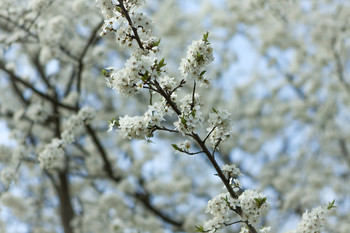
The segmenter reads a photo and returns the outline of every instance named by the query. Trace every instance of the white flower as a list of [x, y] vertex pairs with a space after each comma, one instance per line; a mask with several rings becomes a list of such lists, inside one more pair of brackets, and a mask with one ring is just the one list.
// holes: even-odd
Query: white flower
[[178, 130], [184, 135], [187, 133], [191, 133], [197, 129], [202, 123], [204, 119], [202, 117], [202, 113], [200, 110], [200, 106], [201, 104], [199, 99], [199, 95], [196, 93], [193, 98], [191, 94], [186, 95], [181, 101], [180, 109], [182, 113], [179, 117], [178, 115], [178, 121], [174, 123], [176, 131], [177, 130]]
[[179, 143], [178, 147], [184, 151], [189, 151], [190, 147], [191, 149], [191, 145], [190, 141], [186, 140], [184, 141]]
[[92, 107], [86, 106], [85, 106], [79, 110], [78, 116], [80, 120], [86, 124], [90, 123], [90, 122], [95, 116], [95, 111]]
[[262, 216], [268, 212], [269, 206], [268, 201], [267, 203], [266, 198], [263, 193], [260, 193], [256, 191], [250, 190], [246, 190], [238, 197], [240, 208], [241, 206], [242, 212], [241, 217], [243, 221], [248, 221], [250, 224], [255, 225], [259, 223]]
[[26, 114], [30, 120], [31, 119], [34, 122], [41, 122], [45, 121], [48, 117], [50, 113], [49, 114], [49, 109], [41, 103], [32, 103], [28, 108], [26, 112]]
[[117, 124], [117, 121], [115, 120], [109, 122], [109, 127], [107, 131], [107, 132], [111, 132], [113, 130], [114, 126], [118, 125]]
[[186, 58], [182, 59], [180, 64], [180, 68], [179, 69], [183, 77], [185, 78], [190, 75], [193, 75], [202, 84], [207, 85], [209, 84], [209, 80], [204, 76], [204, 72], [205, 66], [206, 66], [211, 63], [214, 59], [213, 54], [213, 50], [209, 43], [204, 41], [205, 40], [199, 40], [197, 41], [193, 41], [193, 43], [188, 47], [187, 52]]
[[234, 164], [229, 165], [225, 164], [222, 168], [222, 170], [226, 178], [229, 179], [236, 176], [241, 176], [242, 174], [239, 168]]
[[48, 1], [46, 0], [31, 0], [29, 3], [29, 8], [34, 9], [32, 10], [37, 11], [41, 9], [46, 5]]
[[322, 231], [323, 225], [325, 221], [325, 216], [326, 206], [322, 207], [318, 207], [314, 209], [311, 211], [307, 211], [302, 215], [302, 219], [300, 223], [298, 224], [297, 233], [304, 233], [308, 232], [319, 233]]
[[119, 118], [119, 127], [121, 136], [125, 138], [134, 139], [143, 139], [149, 135], [148, 124], [149, 126], [149, 119], [148, 119], [143, 116], [137, 116], [131, 117], [127, 115]]
[[58, 168], [59, 169], [63, 167], [64, 163], [64, 151], [62, 147], [63, 142], [60, 139], [54, 138], [50, 144], [46, 145], [44, 151], [43, 151], [39, 154], [38, 159], [41, 168], [46, 169]]
[[209, 140], [209, 141], [213, 147], [217, 145], [217, 144], [230, 138], [231, 136], [232, 127], [232, 123], [230, 119], [229, 118], [230, 115], [228, 111], [219, 109], [218, 111], [214, 109], [214, 113], [209, 113], [209, 121], [208, 119], [209, 127], [207, 128], [207, 132], [210, 133]]
[[6, 167], [1, 170], [1, 182], [7, 187], [11, 183], [15, 176], [15, 169], [12, 167]]
[[162, 88], [167, 91], [172, 91], [176, 86], [175, 79], [168, 76], [164, 76], [159, 79], [159, 83]]
[[233, 179], [232, 186], [233, 184], [233, 190], [236, 192], [240, 191], [239, 190], [240, 188], [241, 190], [242, 186], [239, 180], [237, 179]]
[[28, 214], [33, 213], [29, 210], [31, 210], [31, 203], [32, 203], [30, 198], [25, 198], [13, 195], [13, 194], [9, 192], [6, 192], [2, 193], [0, 198], [1, 200], [2, 206], [6, 206], [10, 208], [12, 213], [16, 216], [20, 218], [25, 218]]
[[259, 233], [267, 233], [271, 231], [271, 227], [269, 225], [268, 227], [264, 227], [259, 230]]
[[63, 145], [65, 145], [73, 143], [75, 139], [74, 136], [73, 132], [69, 129], [67, 129], [63, 131], [61, 135], [61, 137]]
[[142, 13], [136, 13], [132, 15], [132, 19], [134, 23], [136, 28], [141, 28], [143, 33], [147, 33], [151, 35], [153, 29], [152, 24], [152, 23], [151, 19]]
[[131, 96], [135, 94], [143, 87], [143, 83], [142, 76], [146, 75], [146, 73], [152, 78], [158, 74], [153, 67], [155, 64], [156, 58], [154, 53], [148, 53], [148, 55], [141, 54], [136, 50], [128, 60], [127, 60], [124, 68], [119, 70], [115, 69], [111, 69], [111, 74], [107, 81], [107, 86], [117, 90], [120, 93], [127, 96]]
[[214, 232], [219, 229], [223, 228], [228, 221], [230, 220], [230, 216], [232, 212], [232, 209], [235, 209], [238, 204], [238, 203], [237, 199], [233, 199], [231, 195], [227, 192], [226, 193], [222, 193], [218, 195], [209, 201], [206, 209], [206, 213], [209, 213], [213, 215], [213, 219], [212, 219], [208, 221], [204, 224], [204, 230], [210, 232]]
[[114, 10], [115, 6], [111, 0], [96, 0], [96, 6], [100, 8], [102, 13], [106, 16], [104, 17], [111, 18], [113, 16], [114, 12]]

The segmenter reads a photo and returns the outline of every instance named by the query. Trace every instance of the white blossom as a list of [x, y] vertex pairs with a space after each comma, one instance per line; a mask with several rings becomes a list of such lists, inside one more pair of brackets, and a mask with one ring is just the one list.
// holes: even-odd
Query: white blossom
[[45, 146], [45, 149], [39, 154], [38, 159], [41, 168], [46, 169], [52, 169], [57, 168], [55, 169], [60, 169], [63, 167], [64, 163], [64, 157], [65, 153], [63, 148], [63, 144], [62, 140], [56, 138], [54, 139], [53, 139], [51, 143]]
[[243, 175], [242, 174], [240, 170], [235, 164], [230, 164], [232, 165], [225, 164], [222, 168], [222, 170], [226, 178], [229, 179], [233, 177], [239, 176]]
[[149, 135], [149, 131], [148, 127], [149, 123], [149, 119], [148, 119], [143, 116], [137, 116], [131, 117], [127, 115], [119, 118], [119, 131], [122, 137], [132, 139], [143, 139]]
[[214, 60], [213, 54], [213, 50], [209, 43], [203, 40], [199, 40], [197, 41], [193, 41], [191, 45], [188, 48], [186, 57], [181, 60], [180, 68], [179, 69], [183, 77], [185, 78], [192, 75], [202, 84], [207, 85], [209, 84], [209, 80], [204, 76], [205, 67], [209, 64]]
[[96, 6], [100, 8], [102, 13], [103, 14], [108, 18], [114, 17], [113, 16], [114, 12], [116, 5], [116, 4], [115, 0], [96, 0]]
[[[110, 76], [107, 80], [107, 85], [112, 88], [115, 89], [120, 93], [124, 95], [131, 96], [137, 93], [143, 86], [144, 81], [146, 81], [147, 77], [151, 78], [157, 76], [157, 75], [153, 68], [156, 59], [154, 54], [150, 54], [146, 55], [135, 52], [131, 57], [127, 60], [124, 68], [119, 70], [113, 69]], [[144, 80], [141, 78], [144, 77]]]
[[[250, 224], [255, 225], [259, 223], [260, 222], [260, 218], [268, 212], [269, 208], [269, 204], [266, 200], [266, 198], [263, 193], [260, 193], [256, 191], [250, 190], [245, 190], [238, 198], [239, 202], [239, 206], [240, 206], [242, 210], [242, 214], [241, 217], [243, 221], [248, 221]], [[261, 201], [260, 205], [259, 201]]]
[[27, 217], [30, 212], [31, 214], [31, 209], [30, 207], [31, 203], [31, 199], [29, 198], [25, 198], [17, 196], [14, 195], [9, 192], [6, 192], [1, 194], [0, 198], [2, 205], [11, 208], [12, 212], [17, 216], [21, 218]]
[[46, 120], [49, 116], [50, 113], [47, 107], [41, 103], [32, 103], [28, 108], [26, 112], [26, 114], [30, 120], [31, 119], [34, 122], [42, 122]]
[[6, 167], [1, 170], [1, 176], [0, 174], [1, 181], [6, 187], [10, 185], [10, 184], [13, 180], [15, 177], [15, 169], [12, 167]]
[[325, 206], [321, 206], [323, 207], [318, 207], [314, 209], [311, 211], [307, 211], [303, 213], [302, 218], [296, 230], [289, 231], [289, 233], [307, 233], [311, 232], [316, 233], [321, 233], [322, 231], [325, 220], [325, 212], [327, 211], [327, 207]]
[[228, 111], [219, 109], [220, 110], [216, 110], [212, 113], [209, 113], [209, 121], [208, 119], [209, 126], [207, 130], [209, 134], [210, 132], [209, 141], [213, 147], [217, 145], [217, 144], [230, 138], [231, 136], [232, 127], [232, 123], [230, 119], [229, 120], [230, 115]]
[[[259, 233], [269, 233], [271, 231], [271, 227], [264, 227], [260, 229], [259, 228]], [[246, 226], [242, 226], [244, 227], [241, 227], [240, 233], [248, 233], [250, 232], [248, 228]]]
[[46, 5], [48, 1], [46, 0], [31, 0], [28, 5], [29, 7], [30, 8], [36, 11], [40, 10], [41, 9]]
[[180, 102], [181, 103], [180, 108], [182, 114], [178, 117], [178, 121], [174, 122], [175, 128], [177, 130], [178, 130], [184, 135], [187, 133], [191, 133], [197, 129], [202, 123], [203, 121], [202, 112], [200, 111], [200, 107], [201, 103], [199, 98], [199, 94], [195, 93], [194, 96], [190, 94], [186, 95]]
[[206, 209], [206, 213], [210, 213], [214, 217], [208, 221], [204, 224], [204, 230], [210, 232], [214, 232], [219, 229], [223, 228], [225, 225], [230, 219], [230, 217], [232, 213], [232, 209], [235, 209], [238, 204], [239, 204], [237, 200], [237, 199], [232, 198], [232, 197], [227, 191], [226, 193], [222, 193], [218, 195], [209, 201]]
[[188, 152], [191, 147], [191, 142], [189, 140], [185, 140], [185, 141], [179, 143], [178, 146], [181, 150], [186, 151]]
[[175, 79], [170, 77], [166, 75], [167, 76], [164, 76], [160, 78], [159, 79], [159, 83], [161, 87], [165, 90], [169, 92], [173, 90], [176, 86], [176, 84]]

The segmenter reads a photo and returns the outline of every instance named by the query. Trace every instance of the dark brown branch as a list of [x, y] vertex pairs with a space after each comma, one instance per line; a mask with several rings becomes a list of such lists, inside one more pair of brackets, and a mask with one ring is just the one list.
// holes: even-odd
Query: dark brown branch
[[113, 170], [108, 159], [107, 154], [96, 134], [96, 132], [92, 129], [90, 125], [86, 125], [85, 127], [88, 133], [91, 137], [94, 143], [97, 148], [104, 163], [104, 167], [105, 171], [110, 178], [115, 181], [118, 182], [121, 180], [121, 177], [115, 177], [113, 173]]
[[68, 96], [69, 92], [70, 93], [72, 85], [73, 85], [74, 78], [76, 74], [76, 71], [73, 64], [73, 68], [72, 73], [66, 86], [65, 91], [63, 96], [65, 97]]
[[78, 95], [80, 95], [81, 89], [81, 84], [82, 74], [84, 67], [84, 65], [83, 60], [87, 52], [91, 45], [93, 45], [96, 38], [97, 33], [103, 23], [104, 22], [100, 22], [93, 30], [91, 33], [91, 34], [80, 55], [78, 59], [78, 63], [77, 82], [77, 89]]
[[161, 127], [156, 125], [151, 127], [155, 130], [154, 131], [158, 130], [162, 131], [166, 131], [174, 133], [179, 133], [179, 131], [175, 130], [169, 129], [163, 126]]
[[133, 23], [131, 19], [127, 10], [124, 5], [123, 0], [118, 0], [119, 4], [119, 6], [121, 9], [124, 16], [128, 22], [134, 34], [134, 37], [132, 38], [136, 39], [137, 42], [140, 48], [144, 50], [144, 47], [138, 34], [137, 30], [133, 25]]
[[4, 64], [0, 61], [0, 69], [4, 70], [9, 76], [10, 78], [16, 82], [20, 83], [26, 87], [32, 90], [33, 92], [47, 100], [58, 105], [59, 106], [69, 110], [75, 111], [79, 110], [77, 108], [69, 105], [64, 104], [59, 102], [54, 98], [48, 95], [43, 93], [36, 89], [33, 85], [26, 81], [25, 81], [18, 77], [11, 71], [7, 69], [6, 68]]
[[193, 88], [192, 93], [192, 99], [191, 108], [190, 108], [192, 111], [195, 105], [195, 95], [196, 85], [196, 81], [194, 80]]
[[32, 61], [37, 70], [39, 74], [39, 76], [44, 83], [45, 83], [48, 88], [51, 88], [51, 85], [48, 80], [45, 74], [43, 67], [40, 63], [39, 58], [39, 54], [35, 54], [32, 58]]
[[180, 81], [180, 84], [172, 90], [169, 94], [171, 97], [172, 93], [174, 93], [178, 88], [183, 87], [183, 85], [187, 82], [183, 79]]
[[60, 201], [60, 210], [61, 220], [63, 227], [65, 233], [73, 233], [73, 230], [70, 224], [70, 223], [74, 216], [74, 212], [70, 198], [70, 191], [69, 184], [66, 172], [60, 172], [58, 176], [60, 184], [58, 192], [59, 197]]
[[182, 228], [183, 224], [183, 222], [177, 221], [165, 215], [157, 209], [151, 204], [149, 195], [147, 194], [139, 193], [135, 193], [134, 196], [135, 198], [143, 203], [143, 205], [157, 216], [158, 216], [165, 221], [177, 227], [178, 227]]
[[0, 14], [0, 18], [4, 19], [5, 20], [9, 23], [28, 33], [28, 35], [29, 35], [37, 40], [38, 40], [38, 36], [37, 35], [33, 33], [22, 25], [19, 24], [8, 17]]
[[349, 95], [350, 93], [350, 84], [345, 81], [344, 74], [344, 70], [340, 55], [339, 54], [336, 50], [335, 45], [334, 45], [336, 42], [336, 38], [334, 38], [334, 40], [332, 42], [332, 50], [333, 56], [335, 61], [336, 69], [337, 76], [339, 80], [345, 87], [348, 93]]
[[349, 152], [347, 148], [346, 141], [344, 139], [340, 139], [339, 141], [339, 145], [341, 149], [342, 154], [348, 164], [348, 165], [350, 169], [350, 156]]
[[182, 113], [177, 106], [175, 102], [172, 101], [171, 96], [164, 91], [156, 80], [155, 79], [153, 83], [156, 88], [157, 92], [166, 99], [167, 102], [172, 108], [179, 117]]

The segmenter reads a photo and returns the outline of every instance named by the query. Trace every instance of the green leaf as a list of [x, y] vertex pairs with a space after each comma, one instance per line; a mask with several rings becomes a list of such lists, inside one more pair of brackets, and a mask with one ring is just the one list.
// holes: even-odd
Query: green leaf
[[195, 225], [196, 231], [197, 232], [205, 232], [204, 227], [200, 225], [196, 226]]
[[114, 9], [120, 13], [122, 13], [122, 8], [118, 6]]
[[187, 121], [185, 118], [186, 117], [181, 117], [180, 120], [181, 118], [181, 123], [184, 125], [186, 125]]
[[203, 33], [203, 39], [202, 40], [207, 43], [209, 43], [208, 38], [209, 34], [208, 30], [204, 35]]
[[203, 55], [201, 55], [201, 54], [197, 52], [196, 58], [198, 62], [199, 61], [203, 59]]
[[212, 108], [213, 112], [217, 114], [218, 112], [213, 106]]
[[338, 206], [335, 206], [335, 198], [333, 201], [329, 203], [327, 209], [329, 210], [333, 208], [336, 208]]
[[164, 63], [164, 57], [158, 64], [158, 69], [159, 69], [166, 65], [166, 63]]
[[266, 201], [266, 197], [262, 198], [254, 198], [254, 200], [258, 206], [259, 209]]
[[157, 40], [159, 41], [153, 41], [153, 47], [158, 46], [159, 46], [159, 45], [161, 41], [161, 39]]
[[174, 149], [178, 151], [182, 151], [181, 150], [176, 144], [171, 144]]
[[104, 76], [106, 77], [110, 77], [110, 71], [109, 71], [105, 69], [104, 69], [101, 71]]
[[141, 76], [141, 80], [144, 82], [147, 82], [149, 80], [150, 76], [148, 71], [147, 71]]
[[205, 70], [201, 72], [200, 75], [201, 76], [202, 76], [207, 72]]

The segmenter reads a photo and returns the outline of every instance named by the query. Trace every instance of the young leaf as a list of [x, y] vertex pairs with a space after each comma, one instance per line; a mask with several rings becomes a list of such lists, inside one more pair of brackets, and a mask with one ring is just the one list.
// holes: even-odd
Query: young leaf
[[329, 203], [327, 209], [329, 210], [333, 208], [336, 208], [338, 206], [335, 206], [335, 198], [333, 201]]
[[266, 201], [266, 197], [262, 198], [254, 198], [254, 200], [258, 206], [259, 209]]
[[205, 32], [207, 33], [203, 34], [203, 39], [202, 39], [204, 42], [209, 43], [208, 39], [209, 33], [210, 32]]
[[174, 149], [178, 151], [182, 151], [181, 150], [176, 144], [171, 144]]
[[196, 232], [205, 232], [205, 231], [203, 226], [199, 225], [200, 226], [195, 226], [196, 230]]

